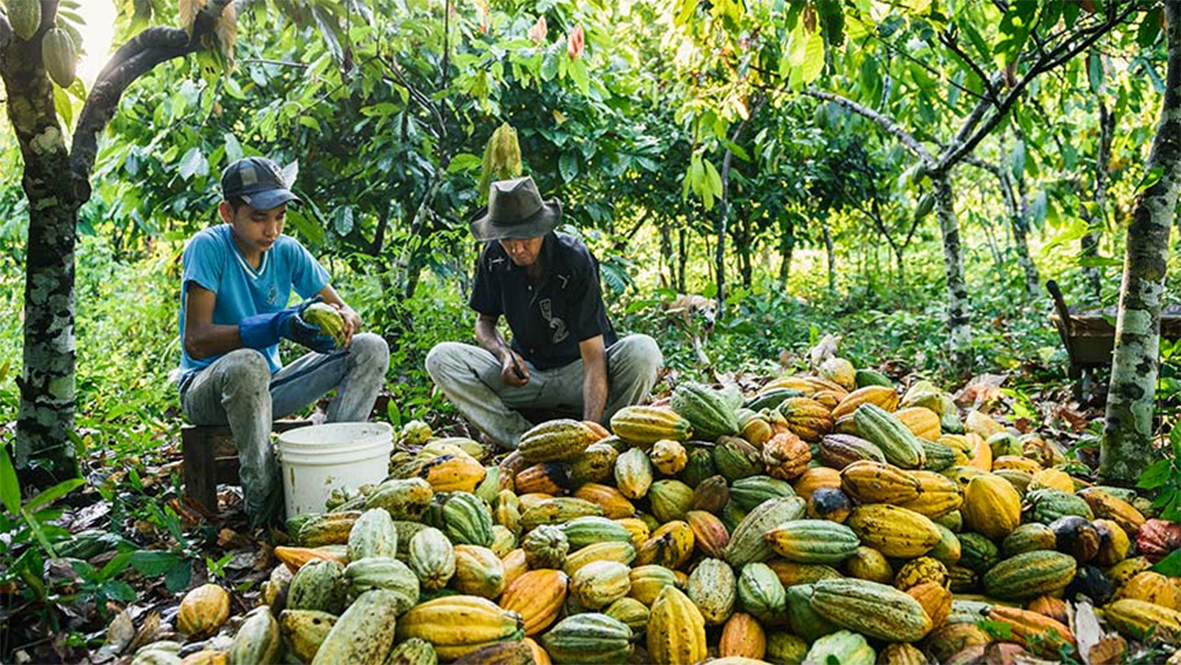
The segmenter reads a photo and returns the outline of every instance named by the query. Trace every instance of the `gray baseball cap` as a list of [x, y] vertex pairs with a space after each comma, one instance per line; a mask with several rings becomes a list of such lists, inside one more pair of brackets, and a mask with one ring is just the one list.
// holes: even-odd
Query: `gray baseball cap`
[[238, 160], [227, 166], [223, 172], [220, 180], [223, 198], [229, 200], [238, 197], [253, 208], [260, 210], [269, 210], [292, 201], [300, 203], [300, 199], [290, 191], [281, 170], [275, 162], [265, 157], [247, 157]]

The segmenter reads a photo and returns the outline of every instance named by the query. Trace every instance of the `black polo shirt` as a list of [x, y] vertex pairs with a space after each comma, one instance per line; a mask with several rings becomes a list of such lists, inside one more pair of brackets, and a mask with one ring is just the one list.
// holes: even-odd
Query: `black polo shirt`
[[599, 335], [603, 335], [605, 347], [616, 342], [616, 334], [607, 316], [601, 294], [597, 260], [581, 241], [569, 235], [552, 232], [545, 236], [540, 256], [542, 276], [537, 284], [530, 281], [525, 268], [515, 265], [497, 241], [487, 243], [478, 260], [470, 307], [481, 314], [505, 317], [512, 332], [512, 348], [540, 370], [563, 366], [580, 359], [579, 343]]

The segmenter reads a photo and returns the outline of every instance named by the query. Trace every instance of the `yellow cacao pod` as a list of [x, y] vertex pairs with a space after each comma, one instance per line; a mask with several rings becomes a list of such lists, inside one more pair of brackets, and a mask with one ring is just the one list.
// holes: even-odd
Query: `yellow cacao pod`
[[229, 616], [230, 597], [223, 587], [213, 584], [205, 584], [188, 592], [180, 603], [176, 621], [177, 628], [183, 633], [197, 635], [212, 633], [222, 626]]

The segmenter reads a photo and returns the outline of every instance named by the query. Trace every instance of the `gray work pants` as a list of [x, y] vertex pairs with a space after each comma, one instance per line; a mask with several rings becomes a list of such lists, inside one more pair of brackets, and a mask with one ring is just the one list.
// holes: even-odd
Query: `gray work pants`
[[182, 387], [181, 402], [184, 413], [194, 425], [229, 426], [238, 447], [241, 479], [247, 514], [258, 523], [274, 515], [282, 504], [282, 487], [271, 441], [271, 423], [304, 407], [335, 388], [338, 394], [328, 408], [327, 422], [361, 422], [368, 419], [389, 364], [389, 350], [384, 338], [372, 333], [354, 335], [349, 348], [326, 354], [309, 352], [272, 376], [266, 358], [257, 350], [245, 348], [229, 352], [196, 374]]
[[[480, 347], [461, 343], [445, 342], [434, 346], [427, 356], [426, 367], [434, 382], [465, 417], [489, 437], [505, 448], [516, 449], [521, 435], [532, 427], [531, 423], [514, 409], [550, 409], [583, 412], [583, 373], [581, 360], [556, 368], [541, 370], [527, 362], [530, 380], [524, 387], [507, 386], [500, 378], [501, 364], [492, 353]], [[653, 338], [638, 334], [625, 337], [607, 348], [608, 396], [602, 420], [605, 425], [614, 413], [625, 406], [639, 403], [647, 397], [656, 380], [664, 358]]]

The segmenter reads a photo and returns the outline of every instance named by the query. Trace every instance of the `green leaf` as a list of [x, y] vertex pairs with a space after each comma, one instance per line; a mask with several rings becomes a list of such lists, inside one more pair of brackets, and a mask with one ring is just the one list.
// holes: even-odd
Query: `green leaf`
[[1101, 55], [1097, 53], [1090, 53], [1087, 58], [1088, 81], [1092, 92], [1098, 94], [1102, 91], [1105, 75], [1105, 70], [1103, 64]]
[[1164, 167], [1157, 166], [1152, 168], [1146, 172], [1137, 187], [1136, 195], [1141, 194], [1155, 185], [1162, 179], [1164, 172]]
[[43, 506], [49, 505], [54, 501], [80, 486], [85, 485], [85, 480], [81, 478], [75, 478], [58, 483], [36, 495], [27, 502], [26, 507], [30, 512], [34, 512]]
[[1155, 564], [1149, 569], [1167, 577], [1176, 577], [1181, 576], [1181, 549], [1173, 551], [1163, 559]]
[[104, 594], [111, 599], [119, 602], [126, 603], [136, 600], [138, 596], [137, 593], [131, 585], [125, 582], [118, 580], [113, 580], [103, 584], [102, 589]]
[[452, 157], [447, 169], [447, 173], [453, 173], [481, 168], [482, 164], [482, 160], [479, 156], [469, 153], [459, 153]]
[[98, 579], [105, 580], [109, 580], [120, 574], [130, 563], [134, 552], [123, 552], [118, 554], [104, 565], [97, 575]]
[[340, 206], [335, 211], [333, 217], [333, 226], [337, 233], [342, 236], [347, 235], [354, 228], [354, 210], [352, 206]]
[[703, 160], [703, 164], [706, 172], [706, 182], [708, 185], [708, 192], [717, 197], [721, 197], [723, 193], [723, 184], [719, 173], [710, 160]]
[[994, 60], [998, 66], [1003, 68], [1016, 61], [1030, 35], [1035, 24], [1035, 20], [1040, 4], [1039, 0], [1012, 0], [1009, 5], [1002, 19], [998, 29], [999, 38], [993, 49]]
[[18, 516], [21, 508], [21, 495], [19, 481], [9, 454], [7, 446], [0, 445], [0, 497], [6, 510], [14, 516]]
[[314, 116], [306, 115], [299, 115], [299, 123], [304, 126], [316, 132], [321, 132], [322, 128], [320, 123]]
[[159, 576], [171, 570], [181, 561], [181, 557], [177, 552], [156, 550], [142, 550], [132, 554], [130, 564], [136, 571], [145, 576]]
[[562, 153], [559, 158], [559, 168], [563, 181], [568, 183], [573, 181], [577, 176], [579, 171], [577, 155], [574, 151], [568, 151]]
[[173, 593], [178, 593], [188, 587], [191, 581], [192, 567], [188, 562], [182, 560], [171, 568], [167, 573], [165, 577], [165, 586], [167, 590]]
[[1077, 264], [1081, 267], [1095, 267], [1099, 268], [1120, 267], [1123, 265], [1123, 260], [1114, 257], [1092, 256], [1085, 256], [1078, 259]]
[[1155, 462], [1146, 468], [1142, 473], [1137, 483], [1137, 487], [1141, 489], [1155, 489], [1164, 485], [1168, 480], [1171, 474], [1172, 468], [1172, 464], [1170, 460], [1162, 459]]
[[1150, 48], [1158, 39], [1160, 32], [1160, 14], [1162, 10], [1159, 6], [1145, 13], [1137, 31], [1136, 41], [1139, 46], [1144, 49]]
[[[1170, 433], [1170, 442], [1174, 460], [1181, 460], [1181, 426], [1174, 424], [1173, 428]], [[1169, 356], [1176, 352], [1178, 344], [1181, 344], [1181, 340], [1179, 340], [1173, 345], [1173, 349]], [[1168, 340], [1161, 340], [1162, 347], [1168, 344]]]
[[209, 165], [200, 147], [194, 146], [189, 149], [182, 158], [178, 166], [179, 172], [184, 180], [190, 180], [193, 176], [198, 175], [204, 176], [209, 174]]
[[824, 41], [819, 33], [813, 33], [807, 36], [804, 46], [804, 55], [801, 70], [801, 77], [805, 84], [815, 81], [823, 71], [825, 63], [824, 50]]
[[243, 157], [243, 152], [242, 147], [236, 136], [232, 133], [226, 132], [223, 137], [227, 164], [237, 161]]

